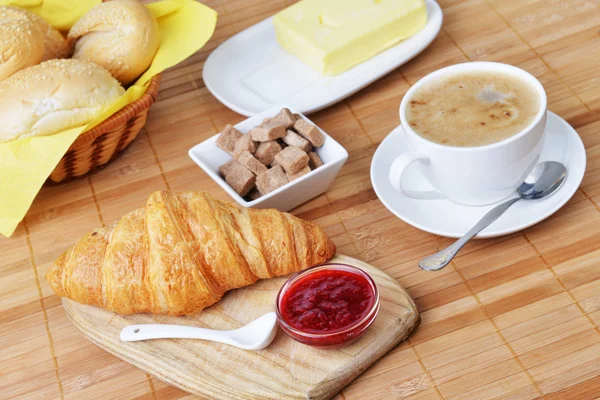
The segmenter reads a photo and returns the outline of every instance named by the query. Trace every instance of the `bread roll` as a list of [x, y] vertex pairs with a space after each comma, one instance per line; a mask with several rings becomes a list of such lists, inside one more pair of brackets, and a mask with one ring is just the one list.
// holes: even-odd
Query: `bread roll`
[[105, 69], [85, 61], [68, 59], [46, 61], [20, 71], [0, 83], [0, 142], [35, 136], [51, 135], [67, 129], [86, 124], [123, 95], [125, 91], [119, 83]]
[[44, 36], [40, 29], [28, 19], [23, 17], [20, 12], [16, 12], [14, 7], [0, 7], [0, 80], [8, 77], [20, 70], [29, 66], [37, 64], [42, 60], [44, 53]]
[[26, 19], [27, 19], [37, 26], [44, 36], [44, 53], [41, 61], [60, 58], [66, 58], [70, 56], [70, 50], [68, 46], [67, 41], [60, 32], [49, 24], [45, 19], [34, 13], [22, 8], [7, 6], [1, 7], [15, 15], [19, 15]]
[[116, 0], [100, 4], [94, 7], [73, 25], [68, 35], [69, 44], [75, 43], [73, 58], [92, 61], [104, 67], [117, 79], [124, 84], [130, 84], [137, 78], [149, 67], [158, 48], [160, 40], [157, 21], [147, 8], [135, 0]]

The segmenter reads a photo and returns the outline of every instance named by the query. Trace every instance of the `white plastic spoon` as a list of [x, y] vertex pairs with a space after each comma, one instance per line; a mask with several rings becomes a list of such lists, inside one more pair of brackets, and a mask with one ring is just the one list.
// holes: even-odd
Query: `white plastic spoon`
[[120, 334], [121, 341], [137, 341], [153, 339], [199, 339], [212, 341], [227, 344], [248, 350], [260, 350], [265, 348], [274, 340], [277, 330], [277, 324], [276, 315], [273, 311], [264, 315], [244, 326], [235, 330], [217, 330], [179, 325], [157, 324], [145, 324], [131, 325], [124, 328]]

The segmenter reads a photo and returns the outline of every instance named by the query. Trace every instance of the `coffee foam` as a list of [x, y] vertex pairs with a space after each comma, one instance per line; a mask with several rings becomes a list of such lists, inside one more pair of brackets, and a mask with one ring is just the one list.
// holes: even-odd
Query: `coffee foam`
[[409, 102], [407, 109], [407, 119], [412, 128], [420, 135], [431, 141], [452, 146], [472, 147], [486, 145], [503, 140], [519, 132], [532, 122], [539, 110], [539, 96], [531, 85], [511, 75], [479, 72], [456, 74], [427, 84], [417, 90]]

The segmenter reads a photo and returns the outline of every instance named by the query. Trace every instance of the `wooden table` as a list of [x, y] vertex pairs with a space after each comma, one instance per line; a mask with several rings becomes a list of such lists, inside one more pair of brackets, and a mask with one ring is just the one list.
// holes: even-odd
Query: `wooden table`
[[[442, 30], [431, 46], [415, 59], [352, 97], [311, 117], [350, 151], [349, 159], [330, 191], [295, 210], [295, 214], [323, 225], [342, 253], [360, 258], [387, 271], [409, 290], [422, 313], [423, 322], [418, 331], [343, 390], [335, 399], [534, 399], [591, 399], [600, 397], [600, 151], [600, 3], [590, 0], [441, 0], [445, 18]], [[566, 206], [549, 219], [522, 232], [500, 238], [471, 242], [449, 268], [435, 274], [419, 270], [416, 261], [451, 242], [447, 239], [424, 233], [400, 221], [384, 208], [373, 192], [369, 177], [370, 160], [379, 143], [399, 123], [398, 106], [406, 90], [422, 76], [441, 67], [470, 60], [494, 60], [516, 65], [539, 77], [548, 92], [549, 109], [563, 117], [577, 129], [587, 148], [588, 170], [580, 189]], [[188, 148], [218, 132], [227, 123], [236, 123], [244, 118], [225, 108], [207, 91], [202, 81], [202, 65], [207, 56], [221, 41], [280, 10], [291, 0], [214, 0], [206, 2], [219, 12], [218, 30], [206, 48], [164, 75], [158, 103], [153, 106], [146, 128], [121, 157], [99, 172], [67, 184], [44, 187], [14, 237], [0, 240], [0, 398], [176, 399], [188, 396], [90, 344], [70, 323], [60, 303], [43, 278], [46, 271], [57, 255], [84, 233], [144, 204], [151, 190], [203, 189], [224, 200], [228, 196], [187, 157]]]

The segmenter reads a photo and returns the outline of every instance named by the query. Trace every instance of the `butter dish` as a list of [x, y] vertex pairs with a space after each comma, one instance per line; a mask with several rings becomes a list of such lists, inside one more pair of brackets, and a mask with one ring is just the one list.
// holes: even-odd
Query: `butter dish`
[[302, 113], [308, 114], [334, 104], [361, 89], [410, 60], [425, 49], [435, 39], [441, 27], [443, 18], [440, 6], [433, 0], [425, 0], [427, 11], [427, 23], [423, 29], [415, 35], [392, 46], [361, 63], [335, 76], [324, 76], [282, 48], [276, 38], [273, 18], [269, 18], [231, 37], [214, 50], [207, 59], [203, 69], [203, 79], [210, 92], [226, 106], [236, 112], [246, 116], [254, 115], [282, 103], [287, 104]]
[[[188, 153], [191, 158], [195, 162], [241, 206], [263, 209], [268, 208], [275, 208], [281, 211], [287, 211], [325, 192], [331, 184], [348, 157], [348, 153], [338, 142], [317, 126], [325, 138], [322, 146], [314, 149], [322, 161], [323, 165], [275, 190], [249, 202], [238, 194], [219, 174], [219, 167], [231, 160], [231, 156], [217, 147], [216, 142], [220, 134], [218, 134], [191, 148]], [[233, 127], [245, 135], [252, 129], [260, 125], [264, 118], [271, 118], [278, 114], [281, 109], [285, 107], [295, 114], [299, 114], [300, 118], [316, 126], [313, 122], [292, 107], [280, 105], [244, 120]]]

